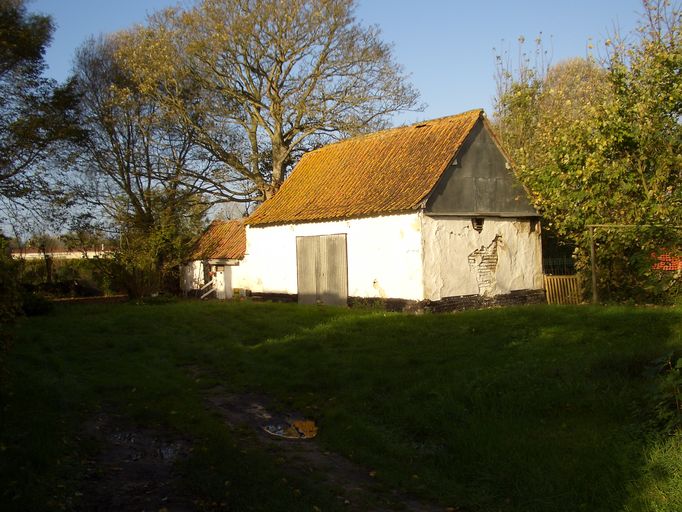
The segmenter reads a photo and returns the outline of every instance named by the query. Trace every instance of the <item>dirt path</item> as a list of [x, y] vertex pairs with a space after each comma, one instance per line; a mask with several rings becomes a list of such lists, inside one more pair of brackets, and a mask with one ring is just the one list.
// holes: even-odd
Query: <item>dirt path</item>
[[132, 512], [168, 510], [174, 512], [188, 512], [194, 510], [191, 498], [178, 494], [179, 475], [175, 474], [174, 463], [190, 454], [192, 444], [190, 440], [172, 436], [167, 432], [130, 426], [123, 416], [101, 413], [85, 425], [85, 434], [103, 447], [95, 457], [86, 461], [87, 468], [85, 481], [80, 491], [82, 500], [77, 509], [85, 511], [112, 512]]
[[[80, 490], [81, 500], [77, 510], [105, 512], [139, 512], [143, 511], [186, 512], [194, 510], [195, 497], [182, 494], [180, 483], [181, 475], [176, 473], [176, 463], [191, 455], [193, 441], [169, 432], [134, 426], [123, 416], [103, 411], [86, 424], [84, 435], [102, 447], [98, 453], [86, 462], [86, 477]], [[206, 408], [219, 416], [242, 444], [263, 449], [293, 474], [303, 478], [308, 478], [334, 491], [341, 505], [350, 512], [371, 511], [380, 512], [399, 511], [436, 512], [455, 511], [415, 500], [400, 491], [388, 490], [373, 478], [370, 472], [338, 454], [324, 450], [315, 439], [291, 440], [273, 436], [264, 431], [263, 427], [304, 418], [293, 410], [278, 415], [268, 397], [252, 394], [232, 394], [220, 385], [203, 392]]]
[[304, 418], [295, 411], [290, 411], [285, 414], [275, 414], [267, 397], [251, 394], [236, 394], [227, 392], [221, 385], [204, 391], [204, 397], [208, 407], [217, 412], [231, 429], [246, 433], [242, 442], [259, 444], [264, 447], [292, 471], [299, 475], [309, 475], [337, 492], [339, 500], [344, 503], [349, 511], [374, 511], [378, 512], [402, 510], [421, 512], [441, 512], [452, 510], [417, 501], [398, 491], [388, 491], [372, 478], [370, 472], [338, 454], [326, 451], [314, 439], [292, 440], [275, 437], [262, 430], [264, 426]]

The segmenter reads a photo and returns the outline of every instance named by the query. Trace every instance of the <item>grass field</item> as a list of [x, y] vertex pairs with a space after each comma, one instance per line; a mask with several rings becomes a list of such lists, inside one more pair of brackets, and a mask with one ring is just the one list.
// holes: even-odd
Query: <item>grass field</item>
[[0, 392], [0, 510], [65, 510], [79, 508], [85, 460], [99, 449], [83, 436], [83, 424], [101, 410], [114, 412], [132, 423], [179, 433], [194, 442], [190, 457], [181, 462], [182, 487], [195, 498], [193, 508], [211, 510], [337, 510], [337, 491], [319, 483], [313, 475], [291, 474], [264, 449], [240, 445], [238, 433], [227, 428], [202, 404], [201, 391], [219, 383], [230, 391], [266, 394], [281, 408], [304, 411], [320, 425], [319, 443], [370, 471], [380, 487], [403, 490], [423, 501], [462, 511], [682, 511], [682, 432], [679, 427], [680, 370], [673, 367], [682, 350], [682, 308], [529, 307], [417, 316], [355, 310], [277, 304], [180, 302], [164, 304], [64, 305], [48, 316], [21, 320]]

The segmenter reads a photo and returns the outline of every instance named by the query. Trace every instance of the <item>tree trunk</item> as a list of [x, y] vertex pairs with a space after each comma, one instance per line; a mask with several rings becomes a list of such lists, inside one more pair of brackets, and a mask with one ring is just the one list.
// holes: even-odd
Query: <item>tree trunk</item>
[[286, 167], [286, 163], [289, 152], [287, 146], [286, 148], [283, 142], [281, 136], [274, 136], [272, 142], [272, 173], [271, 178], [266, 195], [266, 199], [272, 197], [279, 189], [283, 183], [285, 177]]
[[46, 272], [46, 284], [52, 284], [53, 276], [53, 260], [51, 255], [45, 254], [44, 255], [45, 264]]

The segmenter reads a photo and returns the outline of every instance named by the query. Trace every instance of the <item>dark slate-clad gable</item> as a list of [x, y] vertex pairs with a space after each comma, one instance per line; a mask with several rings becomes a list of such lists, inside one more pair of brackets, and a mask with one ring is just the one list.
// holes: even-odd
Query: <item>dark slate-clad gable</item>
[[426, 208], [427, 214], [444, 215], [498, 216], [505, 217], [533, 217], [538, 215], [530, 203], [526, 192], [511, 170], [506, 159], [493, 138], [486, 123], [481, 118], [472, 131], [453, 162], [447, 169], [429, 197]]

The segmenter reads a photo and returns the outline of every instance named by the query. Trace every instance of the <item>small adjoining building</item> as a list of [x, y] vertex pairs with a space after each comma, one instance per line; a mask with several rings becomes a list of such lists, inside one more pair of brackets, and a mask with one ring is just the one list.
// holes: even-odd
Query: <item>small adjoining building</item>
[[195, 294], [208, 297], [214, 294], [217, 299], [230, 299], [233, 295], [233, 273], [244, 256], [246, 243], [245, 234], [245, 228], [243, 220], [217, 221], [212, 222], [195, 244], [189, 261], [181, 267], [181, 289], [186, 294]]
[[287, 296], [306, 304], [317, 303], [344, 305], [355, 298], [383, 300], [392, 303], [420, 303], [450, 309], [496, 303], [519, 303], [543, 300], [541, 231], [538, 214], [531, 204], [481, 109], [344, 140], [305, 154], [276, 195], [261, 205], [246, 222], [244, 253], [197, 252], [197, 256], [217, 268], [239, 262], [238, 271], [231, 275], [232, 286], [260, 295]]

